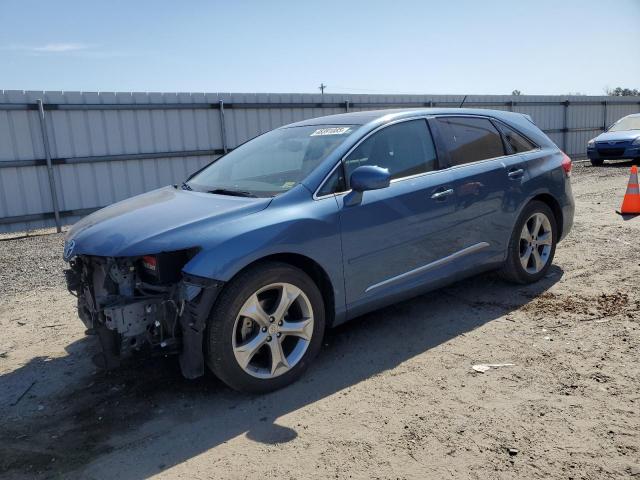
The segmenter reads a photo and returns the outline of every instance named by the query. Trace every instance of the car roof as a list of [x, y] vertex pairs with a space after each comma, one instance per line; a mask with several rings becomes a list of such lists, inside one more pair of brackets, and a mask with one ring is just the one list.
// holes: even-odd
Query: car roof
[[466, 108], [413, 108], [409, 109], [384, 109], [344, 113], [314, 118], [309, 119], [286, 125], [280, 128], [322, 125], [365, 125], [371, 123], [384, 123], [388, 121], [415, 116], [451, 114], [462, 115], [479, 115], [490, 116], [500, 118], [507, 118], [515, 116], [521, 117], [523, 115], [497, 110]]

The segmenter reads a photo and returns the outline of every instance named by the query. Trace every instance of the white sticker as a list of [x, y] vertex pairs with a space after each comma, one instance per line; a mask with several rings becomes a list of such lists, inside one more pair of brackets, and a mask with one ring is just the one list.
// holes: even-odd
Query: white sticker
[[318, 129], [309, 136], [315, 136], [336, 135], [341, 135], [348, 132], [350, 129], [350, 127], [330, 127]]

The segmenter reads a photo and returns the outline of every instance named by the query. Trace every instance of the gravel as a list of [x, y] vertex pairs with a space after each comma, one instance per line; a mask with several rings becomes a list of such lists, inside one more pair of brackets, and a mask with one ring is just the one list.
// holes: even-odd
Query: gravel
[[0, 299], [27, 290], [40, 290], [44, 288], [59, 288], [65, 284], [63, 272], [65, 264], [62, 258], [62, 254], [64, 239], [64, 233], [44, 233], [25, 237], [15, 236], [11, 238], [0, 238]]
[[[489, 274], [479, 276], [370, 314], [327, 333], [321, 353], [301, 381], [272, 394], [256, 397], [232, 392], [209, 375], [192, 382], [181, 377], [176, 358], [150, 358], [109, 373], [97, 371], [90, 360], [97, 339], [85, 336], [72, 296], [64, 289], [61, 234], [0, 241], [0, 438], [0, 477], [5, 478], [288, 478], [558, 478], [611, 479], [636, 477], [640, 471], [640, 288], [640, 218], [624, 219], [613, 212], [619, 207], [629, 176], [629, 162], [597, 167], [574, 165], [573, 184], [577, 207], [574, 229], [558, 248], [550, 274], [534, 285], [514, 287]], [[510, 364], [480, 373], [472, 368], [480, 364]]]

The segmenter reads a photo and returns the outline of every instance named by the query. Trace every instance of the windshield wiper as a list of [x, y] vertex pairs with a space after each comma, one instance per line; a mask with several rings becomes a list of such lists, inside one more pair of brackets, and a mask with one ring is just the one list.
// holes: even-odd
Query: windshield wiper
[[251, 192], [238, 190], [227, 189], [221, 188], [216, 189], [207, 191], [207, 193], [233, 196], [257, 198], [257, 196]]
[[191, 191], [193, 190], [192, 187], [185, 182], [182, 182], [181, 187], [181, 189]]

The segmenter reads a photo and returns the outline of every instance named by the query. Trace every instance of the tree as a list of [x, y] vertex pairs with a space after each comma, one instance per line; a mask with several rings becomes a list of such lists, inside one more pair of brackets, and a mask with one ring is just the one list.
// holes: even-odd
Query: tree
[[516, 89], [512, 91], [511, 95], [518, 96], [522, 94], [520, 90], [519, 90]]
[[607, 89], [606, 91], [607, 95], [612, 96], [640, 96], [640, 90], [636, 89], [633, 89], [617, 87], [614, 89]]

